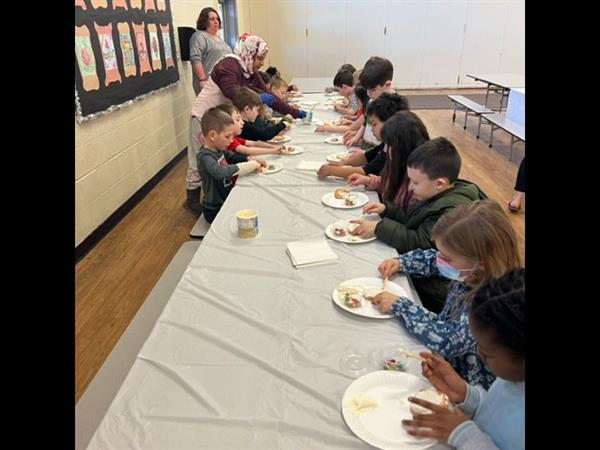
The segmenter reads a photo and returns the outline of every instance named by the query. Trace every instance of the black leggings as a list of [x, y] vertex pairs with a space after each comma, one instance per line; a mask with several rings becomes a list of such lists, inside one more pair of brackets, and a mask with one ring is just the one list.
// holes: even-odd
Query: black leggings
[[212, 223], [216, 216], [220, 210], [220, 208], [219, 208], [215, 210], [210, 210], [204, 209], [203, 212], [204, 217], [208, 223]]
[[521, 192], [525, 192], [525, 157], [524, 157], [521, 162], [519, 167], [516, 181], [515, 190]]

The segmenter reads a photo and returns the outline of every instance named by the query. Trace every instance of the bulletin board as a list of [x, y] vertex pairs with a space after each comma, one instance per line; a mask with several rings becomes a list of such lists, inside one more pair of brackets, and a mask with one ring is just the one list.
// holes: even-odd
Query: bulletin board
[[179, 82], [179, 74], [176, 62], [176, 54], [171, 11], [169, 0], [75, 0], [75, 104], [77, 122], [81, 123], [99, 116], [130, 105], [134, 102], [173, 86]]

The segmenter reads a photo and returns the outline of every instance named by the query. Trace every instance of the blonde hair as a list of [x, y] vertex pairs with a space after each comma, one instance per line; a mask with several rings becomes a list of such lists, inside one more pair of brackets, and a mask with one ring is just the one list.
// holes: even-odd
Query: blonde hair
[[492, 200], [481, 200], [468, 204], [458, 205], [442, 215], [433, 228], [432, 235], [433, 239], [442, 241], [445, 247], [462, 256], [480, 261], [482, 268], [474, 272], [475, 284], [472, 290], [467, 293], [464, 297], [472, 297], [480, 287], [494, 278], [499, 278], [510, 269], [521, 266], [518, 250], [517, 237], [508, 217], [499, 204]]

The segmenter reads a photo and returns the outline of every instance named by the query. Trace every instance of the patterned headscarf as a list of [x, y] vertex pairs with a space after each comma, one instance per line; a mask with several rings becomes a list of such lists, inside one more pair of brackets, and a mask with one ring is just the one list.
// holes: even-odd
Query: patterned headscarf
[[255, 35], [251, 35], [248, 33], [244, 33], [239, 39], [234, 49], [234, 54], [240, 57], [244, 71], [244, 74], [246, 78], [250, 77], [254, 71], [253, 64], [254, 58], [263, 54], [268, 50], [267, 43], [261, 38]]

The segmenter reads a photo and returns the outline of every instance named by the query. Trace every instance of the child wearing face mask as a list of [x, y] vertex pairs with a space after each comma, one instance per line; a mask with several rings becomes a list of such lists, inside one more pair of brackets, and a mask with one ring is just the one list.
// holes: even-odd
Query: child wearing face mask
[[384, 292], [377, 295], [372, 302], [382, 313], [391, 313], [400, 319], [408, 331], [416, 337], [426, 346], [446, 359], [467, 382], [489, 388], [495, 377], [486, 367], [477, 353], [477, 345], [469, 328], [468, 311], [470, 301], [481, 286], [511, 269], [520, 266], [516, 234], [501, 206], [493, 200], [483, 200], [472, 203], [456, 206], [441, 216], [433, 228], [432, 236], [438, 249], [416, 249], [392, 259], [384, 260], [378, 268], [383, 277], [388, 278], [399, 270], [412, 277], [424, 277], [442, 276], [451, 280], [444, 306], [438, 315], [414, 303], [411, 299]]
[[423, 374], [436, 388], [445, 393], [456, 406], [454, 410], [438, 406], [424, 400], [408, 398], [412, 402], [429, 409], [432, 413], [427, 415], [415, 414], [412, 420], [402, 420], [409, 434], [422, 437], [431, 437], [449, 444], [459, 450], [525, 450], [525, 270], [517, 267], [479, 289], [471, 303], [469, 317], [470, 328], [476, 340], [479, 354], [490, 371], [497, 377], [488, 391], [468, 384], [456, 373], [448, 363], [438, 356], [424, 352], [420, 354], [425, 360], [422, 364]]

